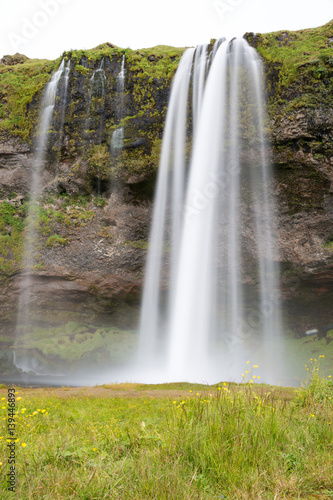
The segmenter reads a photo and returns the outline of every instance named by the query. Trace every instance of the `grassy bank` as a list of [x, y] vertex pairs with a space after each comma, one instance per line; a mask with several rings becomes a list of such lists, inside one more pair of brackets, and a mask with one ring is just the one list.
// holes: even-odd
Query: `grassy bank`
[[[307, 499], [333, 498], [333, 384], [331, 377], [320, 377], [319, 359], [309, 364], [311, 376], [303, 389], [282, 388], [255, 384], [261, 369], [249, 362], [244, 374], [244, 383], [239, 385], [223, 383], [213, 386], [182, 384], [149, 385], [130, 384], [110, 385], [88, 388], [16, 389], [15, 439], [16, 467], [16, 496], [21, 499], [152, 499]], [[6, 476], [8, 472], [7, 387], [0, 390], [1, 404], [1, 421], [0, 442], [2, 499], [12, 498], [13, 493], [6, 490]]]

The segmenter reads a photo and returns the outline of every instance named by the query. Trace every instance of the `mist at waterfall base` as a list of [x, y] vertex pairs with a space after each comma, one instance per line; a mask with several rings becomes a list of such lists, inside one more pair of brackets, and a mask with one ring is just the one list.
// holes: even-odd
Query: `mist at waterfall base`
[[132, 366], [116, 374], [117, 381], [165, 382], [178, 381], [213, 383], [223, 380], [240, 382], [247, 377], [249, 361], [260, 366], [260, 382], [279, 384], [289, 382], [282, 360], [283, 346], [279, 291], [279, 276], [276, 217], [276, 207], [272, 190], [273, 183], [269, 155], [269, 143], [265, 130], [267, 124], [261, 62], [254, 49], [242, 38], [230, 42], [220, 39], [209, 53], [207, 45], [189, 49], [184, 53], [173, 81], [164, 133], [154, 207], [142, 303], [138, 351]]

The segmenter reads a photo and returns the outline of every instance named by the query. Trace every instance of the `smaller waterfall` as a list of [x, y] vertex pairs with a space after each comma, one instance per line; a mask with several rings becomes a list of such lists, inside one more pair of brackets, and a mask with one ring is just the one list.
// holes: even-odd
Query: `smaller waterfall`
[[[98, 145], [102, 143], [105, 117], [105, 98], [106, 78], [104, 68], [104, 58], [102, 58], [97, 69], [94, 71], [89, 83], [89, 94], [87, 116], [85, 128], [86, 130], [86, 138], [89, 144], [93, 144]], [[96, 173], [97, 189], [98, 196], [101, 192], [101, 176], [99, 166]]]
[[119, 128], [115, 130], [112, 134], [111, 139], [111, 155], [114, 156], [118, 154], [121, 150], [123, 147], [124, 134], [124, 130], [123, 127], [119, 127]]
[[25, 270], [31, 270], [34, 264], [34, 256], [33, 247], [37, 237], [36, 230], [36, 226], [38, 222], [37, 205], [38, 199], [40, 195], [40, 190], [41, 172], [44, 165], [48, 144], [49, 132], [51, 127], [52, 119], [59, 87], [62, 76], [65, 75], [65, 84], [63, 90], [64, 98], [61, 105], [61, 122], [60, 127], [62, 127], [65, 111], [65, 106], [69, 74], [69, 61], [65, 69], [65, 61], [63, 59], [58, 69], [52, 76], [49, 83], [47, 84], [41, 105], [40, 118], [37, 136], [37, 141], [35, 159], [33, 166], [30, 189], [30, 202], [28, 216], [28, 225], [26, 231], [24, 245], [24, 253], [23, 266]]
[[67, 95], [69, 80], [71, 62], [69, 59], [68, 61], [65, 68], [63, 76], [63, 83], [60, 95], [61, 103], [60, 119], [61, 125], [60, 130], [63, 131], [63, 126], [66, 108], [67, 102]]
[[[116, 90], [117, 94], [115, 116], [116, 114], [116, 120], [119, 124], [123, 118], [125, 114], [124, 107], [125, 79], [125, 53], [122, 57], [121, 68], [119, 73], [117, 76]], [[125, 127], [121, 126], [112, 132], [110, 145], [111, 157], [116, 157], [121, 151], [123, 147], [124, 135], [124, 128]]]
[[120, 121], [124, 116], [124, 101], [125, 79], [125, 53], [122, 57], [121, 69], [117, 77], [117, 92], [119, 97], [118, 114], [118, 121]]
[[[30, 194], [32, 198], [39, 194], [40, 174], [41, 168], [44, 163], [48, 140], [48, 135], [51, 125], [52, 117], [55, 105], [58, 88], [61, 78], [64, 72], [65, 64], [63, 59], [58, 70], [54, 73], [46, 87], [45, 93], [41, 105], [40, 119], [37, 136], [37, 141], [35, 158], [32, 176], [32, 180], [30, 190]], [[68, 85], [68, 73], [67, 75], [67, 83]], [[66, 87], [66, 93], [67, 91], [67, 86]]]
[[99, 144], [101, 143], [104, 123], [105, 103], [105, 96], [106, 78], [104, 68], [104, 57], [100, 62], [98, 68], [94, 71], [89, 84], [89, 94], [87, 114], [86, 125], [86, 131], [87, 139], [90, 141], [92, 137], [94, 143]]
[[[35, 158], [32, 170], [30, 189], [30, 200], [27, 218], [27, 224], [24, 236], [23, 265], [24, 275], [20, 285], [19, 306], [17, 320], [17, 334], [28, 334], [30, 329], [30, 319], [32, 304], [33, 272], [37, 262], [39, 231], [39, 201], [41, 193], [41, 178], [49, 143], [49, 136], [54, 112], [58, 96], [61, 99], [59, 111], [60, 123], [57, 124], [60, 129], [57, 133], [62, 137], [62, 128], [65, 112], [70, 66], [70, 60], [66, 66], [63, 59], [58, 69], [52, 76], [46, 87], [41, 103], [39, 125], [37, 135], [37, 142], [35, 150]], [[22, 356], [15, 356], [15, 362], [17, 367], [26, 371], [26, 367], [31, 365], [29, 360], [23, 359]]]
[[[58, 166], [63, 139], [64, 133], [64, 124], [67, 101], [70, 72], [71, 61], [68, 60], [62, 74], [59, 82], [57, 99], [58, 101], [55, 105], [53, 113], [57, 115], [51, 120], [54, 122], [53, 126], [54, 132], [57, 138], [54, 142], [53, 150], [56, 150], [56, 156], [55, 160]], [[59, 173], [57, 169], [57, 174]]]

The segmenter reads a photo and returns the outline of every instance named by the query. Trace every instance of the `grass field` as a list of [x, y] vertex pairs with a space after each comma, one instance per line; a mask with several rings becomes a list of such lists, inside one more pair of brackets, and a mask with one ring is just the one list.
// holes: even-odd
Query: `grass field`
[[[124, 384], [74, 388], [15, 388], [15, 396], [9, 396], [8, 387], [0, 388], [0, 450], [1, 498], [38, 499], [138, 499], [254, 499], [333, 499], [333, 382], [330, 376], [320, 376], [319, 358], [309, 363], [308, 384], [299, 389], [269, 386], [256, 383], [261, 368], [248, 362], [242, 384], [221, 383], [213, 386], [180, 383], [155, 385]], [[7, 477], [10, 471], [9, 419], [8, 412], [13, 398], [15, 427], [13, 436], [15, 461], [15, 493], [8, 491]]]

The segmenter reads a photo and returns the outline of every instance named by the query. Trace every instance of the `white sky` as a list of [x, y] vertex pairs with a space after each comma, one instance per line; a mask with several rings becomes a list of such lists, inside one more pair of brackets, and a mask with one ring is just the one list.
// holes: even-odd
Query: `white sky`
[[223, 36], [242, 36], [246, 31], [263, 32], [300, 29], [319, 26], [333, 18], [333, 0], [168, 0], [164, 1], [158, 0], [0, 0], [0, 57], [6, 54], [22, 53], [32, 58], [43, 58], [54, 59], [61, 55], [64, 50], [92, 48], [104, 42], [110, 42], [120, 47], [141, 48], [162, 44], [177, 46], [191, 46], [200, 43], [207, 43], [212, 38]]

